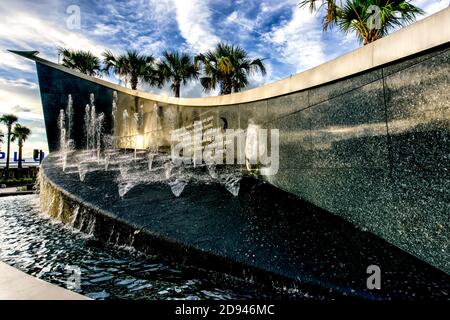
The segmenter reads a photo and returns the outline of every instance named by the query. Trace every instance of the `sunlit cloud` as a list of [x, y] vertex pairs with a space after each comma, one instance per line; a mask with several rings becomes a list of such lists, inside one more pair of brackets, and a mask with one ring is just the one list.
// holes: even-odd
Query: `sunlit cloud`
[[215, 34], [211, 19], [211, 12], [208, 7], [208, 1], [202, 0], [174, 0], [176, 9], [176, 19], [181, 33], [193, 50], [201, 52], [205, 51], [214, 47], [220, 40]]
[[[56, 25], [29, 14], [17, 12], [10, 12], [9, 14], [3, 15], [0, 21], [0, 40], [6, 40], [16, 48], [20, 48], [26, 50], [32, 50], [36, 48], [32, 44], [37, 42], [54, 47], [55, 53], [57, 48], [61, 46], [74, 49], [79, 49], [88, 50], [99, 56], [104, 51], [104, 47], [96, 43], [80, 33], [75, 32], [65, 28], [65, 25]], [[46, 52], [41, 53], [45, 56]], [[10, 28], [13, 24], [14, 28]]]
[[287, 64], [290, 64], [295, 72], [301, 71], [318, 65], [326, 61], [326, 57], [324, 51], [325, 44], [322, 40], [322, 30], [320, 26], [320, 18], [310, 13], [309, 9], [305, 8], [301, 9], [294, 7], [293, 9], [292, 19], [279, 27], [276, 27], [269, 33], [265, 36], [266, 41], [273, 45], [275, 50], [279, 54], [282, 61]]

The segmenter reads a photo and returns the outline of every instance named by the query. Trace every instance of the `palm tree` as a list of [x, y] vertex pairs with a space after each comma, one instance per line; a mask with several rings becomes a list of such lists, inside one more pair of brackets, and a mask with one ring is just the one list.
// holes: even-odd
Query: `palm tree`
[[171, 82], [171, 88], [173, 92], [175, 97], [180, 97], [180, 90], [181, 84], [186, 85], [189, 80], [194, 79], [198, 79], [199, 73], [198, 69], [193, 60], [188, 54], [176, 52], [169, 52], [167, 51], [163, 53], [163, 59], [157, 64], [157, 68], [159, 76], [160, 76], [161, 84], [163, 84], [167, 82]]
[[266, 74], [266, 70], [262, 59], [250, 59], [246, 51], [241, 47], [223, 43], [219, 43], [215, 49], [207, 51], [205, 54], [200, 54], [195, 57], [195, 63], [202, 63], [203, 67], [203, 72], [205, 76], [199, 80], [206, 91], [214, 90], [219, 83], [220, 87], [220, 95], [229, 94], [233, 92], [239, 92], [248, 85], [248, 76], [255, 74], [257, 72], [261, 72], [262, 76]]
[[1, 146], [3, 142], [4, 134], [0, 129], [0, 152], [1, 150]]
[[[410, 0], [352, 0], [342, 1], [330, 0], [304, 0], [299, 3], [300, 7], [309, 6], [311, 11], [318, 10], [316, 4], [320, 2], [320, 7], [325, 7], [326, 13], [322, 23], [324, 31], [336, 25], [339, 29], [345, 33], [355, 32], [360, 42], [365, 45], [383, 37], [396, 28], [405, 26], [415, 21], [418, 15], [424, 14], [424, 11], [412, 4]], [[379, 8], [379, 12], [374, 11], [374, 6]]]
[[31, 133], [31, 130], [28, 128], [19, 124], [16, 124], [13, 130], [11, 140], [13, 142], [17, 140], [18, 145], [19, 149], [18, 169], [22, 169], [22, 154], [23, 144]]
[[325, 7], [326, 14], [323, 19], [322, 26], [323, 24], [323, 30], [325, 31], [335, 23], [337, 22], [337, 19], [340, 14], [342, 1], [339, 1], [340, 5], [338, 5], [336, 0], [303, 0], [298, 4], [302, 8], [308, 6], [311, 12], [318, 10], [317, 3], [320, 3], [319, 9]]
[[148, 83], [151, 85], [161, 85], [154, 66], [154, 57], [151, 55], [142, 55], [135, 51], [128, 51], [124, 54], [116, 56], [110, 51], [108, 50], [103, 53], [105, 66], [104, 70], [109, 73], [112, 69], [117, 76], [122, 77], [130, 81], [131, 89], [136, 90], [139, 81], [143, 81]]
[[96, 76], [101, 77], [102, 73], [101, 63], [100, 59], [88, 51], [81, 51], [83, 50], [74, 51], [60, 47], [59, 50], [59, 54], [62, 55], [62, 65], [69, 68], [73, 69], [90, 76]]
[[12, 126], [18, 119], [15, 115], [11, 114], [5, 114], [1, 117], [0, 118], [0, 122], [7, 126], [7, 153], [6, 160], [5, 175], [5, 179], [9, 179], [9, 168], [10, 150], [10, 146]]

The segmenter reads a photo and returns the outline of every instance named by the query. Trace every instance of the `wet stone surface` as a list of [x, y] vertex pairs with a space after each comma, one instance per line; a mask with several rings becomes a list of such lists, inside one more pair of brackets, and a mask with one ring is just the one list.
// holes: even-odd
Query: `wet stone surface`
[[[13, 266], [29, 274], [60, 286], [65, 287], [94, 299], [145, 299], [158, 300], [181, 299], [191, 300], [206, 299], [307, 299], [316, 298], [296, 290], [287, 291], [265, 288], [243, 281], [209, 272], [168, 263], [158, 258], [145, 256], [129, 248], [105, 245], [87, 235], [53, 220], [41, 213], [38, 207], [38, 195], [3, 197], [0, 203], [0, 260]], [[71, 276], [75, 274], [80, 271], [80, 288], [72, 288]]]
[[[102, 209], [112, 217], [171, 244], [185, 247], [184, 255], [178, 256], [178, 262], [186, 260], [192, 250], [202, 252], [205, 258], [218, 256], [239, 266], [248, 266], [266, 273], [289, 279], [310, 296], [332, 297], [355, 296], [372, 299], [448, 299], [450, 288], [449, 276], [370, 233], [360, 229], [340, 218], [270, 185], [251, 178], [244, 178], [240, 183], [239, 196], [233, 196], [223, 185], [216, 183], [187, 183], [179, 197], [175, 197], [169, 185], [163, 181], [155, 182], [141, 180], [120, 197], [117, 179], [119, 172], [101, 170], [88, 172], [82, 183], [77, 172], [63, 172], [58, 164], [58, 158], [50, 155], [42, 165], [46, 177], [66, 192], [81, 199], [85, 205]], [[367, 290], [367, 268], [371, 265], [380, 266], [382, 273], [382, 290]], [[96, 228], [102, 228], [97, 222]]]

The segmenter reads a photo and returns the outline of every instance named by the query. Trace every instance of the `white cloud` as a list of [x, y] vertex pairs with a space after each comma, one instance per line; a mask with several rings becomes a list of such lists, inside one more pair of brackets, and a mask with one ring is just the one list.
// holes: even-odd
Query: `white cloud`
[[[26, 157], [31, 156], [33, 149], [43, 149], [47, 154], [47, 142], [39, 97], [33, 97], [33, 95], [24, 95], [23, 92], [15, 92], [13, 93], [0, 89], [0, 114], [7, 113], [14, 113], [19, 119], [19, 123], [28, 127], [31, 129], [32, 133], [31, 135], [24, 145], [24, 154]], [[13, 142], [12, 147], [12, 152], [17, 151], [18, 149], [17, 145]], [[6, 132], [6, 128], [4, 126], [0, 126], [0, 131]]]
[[[194, 98], [210, 96], [217, 96], [219, 93], [219, 89], [214, 90], [209, 92], [205, 92], [199, 80], [190, 81], [187, 85], [181, 85], [181, 98]], [[149, 92], [154, 94], [168, 97], [172, 97], [173, 93], [170, 87], [170, 83], [168, 83], [161, 88], [150, 87], [149, 85], [144, 83], [139, 85], [137, 89], [144, 91]]]
[[118, 26], [114, 26], [108, 25], [101, 23], [99, 23], [95, 25], [94, 29], [93, 34], [98, 36], [113, 35], [120, 31], [119, 27]]
[[440, 0], [442, 1], [434, 0], [413, 0], [412, 3], [413, 4], [419, 7], [424, 10], [426, 14], [423, 16], [418, 19], [422, 19], [428, 16], [444, 9], [450, 6], [450, 1], [448, 0]]
[[161, 40], [153, 38], [155, 37], [149, 36], [142, 36], [138, 38], [137, 39], [137, 40], [132, 43], [131, 46], [133, 49], [137, 50], [143, 54], [152, 55], [156, 56], [155, 55], [159, 54], [163, 51], [166, 46], [166, 43], [165, 43]]
[[35, 83], [22, 78], [19, 78], [15, 80], [0, 78], [0, 87], [6, 86], [19, 87], [24, 87], [30, 89], [37, 89], [38, 87], [39, 86]]
[[181, 90], [181, 96], [187, 98], [194, 98], [210, 96], [215, 96], [219, 95], [219, 88], [216, 88], [216, 90], [208, 91], [210, 92], [205, 92], [199, 80], [195, 80], [188, 83], [188, 85], [182, 87]]
[[[0, 78], [0, 113], [13, 113], [19, 111], [18, 117], [23, 117], [31, 119], [42, 119], [42, 114], [40, 97], [38, 89], [36, 84], [23, 79], [11, 80]], [[17, 106], [21, 107], [18, 110]]]
[[193, 51], [202, 52], [214, 47], [220, 40], [215, 34], [211, 25], [211, 13], [208, 7], [208, 1], [202, 0], [174, 0], [176, 11], [176, 18], [181, 35], [185, 38], [187, 42], [191, 47]]
[[71, 30], [67, 29], [65, 24], [61, 25], [47, 21], [26, 13], [11, 11], [2, 13], [2, 18], [0, 21], [0, 40], [3, 42], [7, 41], [9, 45], [13, 45], [17, 48], [24, 50], [33, 50], [38, 48], [31, 46], [36, 43], [40, 46], [51, 47], [55, 48], [55, 53], [57, 47], [61, 46], [74, 49], [89, 50], [99, 57], [104, 50], [104, 47], [91, 40], [82, 34]]
[[237, 11], [233, 11], [231, 14], [226, 17], [225, 22], [231, 25], [237, 25], [244, 28], [245, 29], [247, 29], [247, 31], [254, 32], [258, 34], [260, 33], [255, 30], [256, 26], [256, 20], [252, 20], [248, 19], [241, 13]]
[[172, 20], [176, 10], [174, 0], [148, 0], [148, 7], [146, 13], [150, 15], [151, 20], [155, 21], [158, 27], [168, 24]]
[[5, 50], [0, 50], [0, 68], [7, 68], [19, 70], [19, 71], [30, 72], [32, 71], [34, 67], [34, 63], [32, 63], [32, 62], [17, 56]]
[[317, 15], [311, 13], [307, 8], [301, 9], [297, 7], [293, 7], [292, 19], [278, 27], [273, 28], [271, 32], [265, 35], [265, 40], [273, 46], [279, 56], [278, 59], [287, 64], [291, 65], [296, 69], [292, 71], [298, 72], [318, 65], [327, 60], [324, 50], [325, 43], [322, 40], [323, 31], [320, 25], [320, 21]]

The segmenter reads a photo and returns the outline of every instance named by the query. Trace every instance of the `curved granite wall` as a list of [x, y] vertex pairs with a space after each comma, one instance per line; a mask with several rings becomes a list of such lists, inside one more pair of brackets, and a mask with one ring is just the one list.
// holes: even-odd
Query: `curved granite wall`
[[[402, 31], [322, 66], [273, 85], [226, 97], [198, 99], [179, 99], [160, 97], [129, 90], [88, 77], [36, 58], [49, 145], [52, 151], [57, 148], [57, 132], [56, 121], [59, 110], [66, 105], [68, 93], [72, 95], [76, 109], [75, 125], [80, 131], [83, 125], [83, 107], [89, 100], [89, 93], [95, 93], [97, 110], [105, 113], [108, 119], [105, 131], [111, 130], [113, 90], [118, 90], [118, 115], [126, 109], [130, 115], [143, 106], [143, 124], [137, 129], [129, 129], [133, 120], [129, 117], [126, 129], [121, 121], [116, 121], [116, 132], [120, 137], [120, 147], [128, 148], [168, 147], [171, 129], [192, 125], [195, 120], [209, 121], [213, 126], [247, 129], [249, 121], [267, 128], [280, 129], [280, 169], [276, 175], [264, 177], [270, 183], [344, 218], [443, 270], [450, 274], [450, 142], [450, 52], [449, 48], [450, 32], [444, 27], [449, 24], [450, 9]], [[421, 34], [423, 45], [419, 51], [416, 41], [407, 47], [418, 51], [398, 54], [398, 33], [403, 37], [403, 42], [429, 27], [443, 32], [429, 32], [429, 37]], [[353, 73], [342, 71], [341, 61], [354, 61]], [[84, 145], [83, 136], [78, 134], [76, 143], [79, 148]], [[384, 46], [386, 50], [381, 56], [380, 48]]]
[[[271, 118], [270, 127], [280, 128], [280, 169], [278, 175], [267, 178], [272, 184], [289, 191], [374, 233], [405, 250], [449, 273], [450, 269], [450, 142], [450, 49], [442, 49], [354, 77], [286, 97], [284, 101], [296, 101], [297, 111]], [[282, 99], [268, 100], [268, 109], [276, 110]]]
[[[118, 193], [120, 172], [116, 168], [90, 171], [81, 182], [78, 171], [61, 171], [60, 153], [53, 153], [44, 160], [40, 172], [40, 195], [42, 211], [73, 228], [93, 236], [92, 240], [115, 245], [131, 247], [150, 256], [157, 256], [175, 263], [221, 272], [207, 275], [227, 279], [230, 275], [272, 288], [293, 288], [307, 293], [306, 297], [313, 299], [341, 299], [347, 296], [368, 299], [398, 300], [423, 299], [447, 300], [450, 288], [450, 276], [419, 260], [372, 234], [363, 231], [341, 218], [304, 201], [267, 183], [248, 177], [242, 179], [238, 196], [234, 196], [219, 183], [188, 183], [181, 197], [175, 197], [166, 182], [154, 181], [138, 185], [123, 196]], [[383, 267], [383, 290], [367, 290], [365, 270], [372, 263]]]

